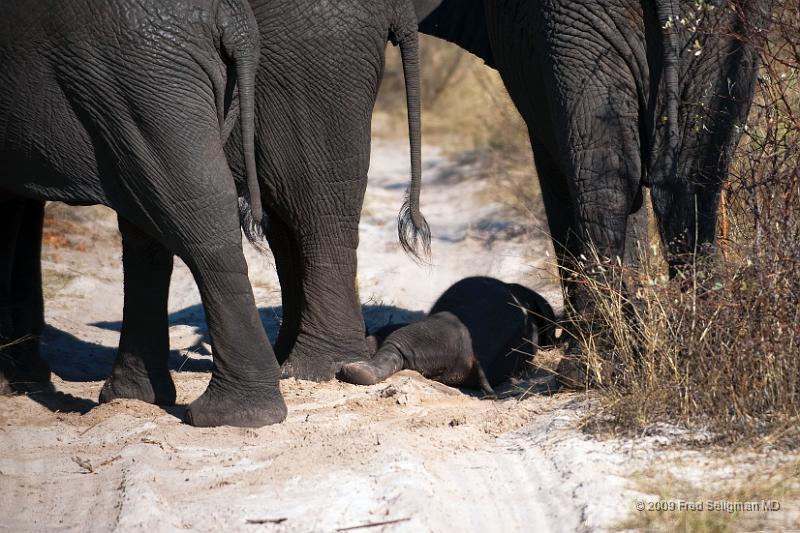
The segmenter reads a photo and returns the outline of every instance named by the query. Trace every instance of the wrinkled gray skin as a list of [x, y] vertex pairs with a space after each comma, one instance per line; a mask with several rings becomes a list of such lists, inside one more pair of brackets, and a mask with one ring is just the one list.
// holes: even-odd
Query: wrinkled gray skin
[[[690, 28], [698, 18], [687, 11], [698, 2], [691, 0], [414, 0], [422, 32], [449, 40], [474, 53], [500, 72], [510, 95], [527, 123], [551, 234], [560, 264], [571, 270], [574, 258], [593, 257], [588, 243], [593, 243], [602, 259], [622, 258], [628, 217], [641, 206], [644, 185], [651, 187], [651, 197], [673, 274], [690, 259], [693, 251], [709, 251], [714, 243], [721, 186], [727, 175], [731, 155], [751, 103], [757, 76], [758, 58], [754, 48], [726, 35], [735, 34], [751, 40], [757, 36], [748, 22], [758, 27], [770, 4], [763, 0], [743, 1], [736, 12], [729, 9], [733, 2], [715, 1], [716, 9], [699, 24], [706, 32], [695, 33]], [[592, 306], [583, 284], [562, 280], [569, 306], [585, 321], [590, 319]], [[687, 16], [687, 26], [666, 22]], [[703, 50], [696, 55], [695, 41]]]
[[378, 351], [370, 361], [349, 363], [343, 366], [338, 376], [341, 380], [356, 384], [372, 385], [403, 369], [416, 370], [427, 378], [452, 386], [478, 388], [488, 395], [494, 395], [493, 386], [513, 376], [535, 355], [537, 347], [552, 345], [555, 320], [552, 308], [542, 296], [520, 285], [510, 284], [491, 278], [475, 277], [463, 279], [452, 286], [436, 301], [427, 317], [416, 323], [393, 325], [381, 329], [369, 338]]
[[[409, 0], [339, 0], [328, 2], [309, 0], [278, 1], [274, 0], [250, 0], [261, 32], [261, 54], [256, 86], [256, 155], [263, 202], [267, 215], [263, 228], [274, 256], [282, 291], [283, 317], [275, 348], [284, 375], [316, 381], [332, 379], [342, 363], [369, 358], [356, 280], [358, 229], [370, 158], [371, 117], [383, 72], [387, 39], [399, 44], [405, 68], [411, 145], [412, 180], [407, 201], [399, 219], [401, 240], [410, 250], [418, 236], [424, 249], [429, 238], [426, 224], [419, 211], [420, 158], [419, 75], [415, 13]], [[238, 139], [233, 135], [226, 150], [235, 173], [243, 176]]]
[[192, 271], [201, 292], [214, 352], [212, 378], [206, 391], [187, 410], [186, 421], [199, 426], [218, 425], [259, 426], [284, 420], [287, 411], [278, 387], [279, 368], [257, 312], [243, 256], [236, 185], [222, 149], [241, 107], [240, 153], [247, 164], [247, 190], [254, 214], [260, 211], [253, 152], [253, 91], [259, 35], [250, 8], [241, 0], [38, 0], [0, 3], [0, 297], [0, 344], [33, 335], [0, 353], [2, 374], [13, 384], [48, 382], [51, 371], [39, 355], [37, 335], [44, 325], [40, 260], [44, 200], [58, 200], [76, 204], [104, 204], [117, 211], [122, 235], [125, 293], [124, 318], [117, 361], [99, 396], [102, 402], [122, 397], [162, 404], [174, 404], [176, 391], [168, 372], [167, 297], [173, 254], [180, 256]]

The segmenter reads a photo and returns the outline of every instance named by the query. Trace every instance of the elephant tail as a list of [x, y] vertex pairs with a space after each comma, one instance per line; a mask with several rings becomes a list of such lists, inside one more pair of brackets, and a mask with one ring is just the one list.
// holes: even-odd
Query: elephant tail
[[410, 17], [412, 28], [402, 32], [393, 28], [391, 37], [393, 42], [399, 45], [401, 54], [404, 73], [408, 113], [408, 119], [411, 159], [411, 180], [404, 203], [398, 217], [398, 233], [400, 242], [405, 251], [417, 258], [429, 258], [431, 237], [429, 225], [420, 211], [421, 171], [421, 103], [418, 34], [413, 13]]
[[233, 63], [239, 100], [232, 105], [223, 127], [222, 136], [225, 140], [235, 124], [237, 116], [236, 107], [238, 107], [238, 120], [241, 130], [242, 150], [249, 201], [249, 213], [253, 228], [244, 228], [247, 236], [253, 241], [254, 228], [259, 228], [263, 217], [263, 210], [256, 166], [255, 147], [255, 81], [260, 53], [258, 26], [247, 0], [228, 0], [222, 3], [234, 11], [227, 15], [222, 26], [222, 47], [225, 54]]

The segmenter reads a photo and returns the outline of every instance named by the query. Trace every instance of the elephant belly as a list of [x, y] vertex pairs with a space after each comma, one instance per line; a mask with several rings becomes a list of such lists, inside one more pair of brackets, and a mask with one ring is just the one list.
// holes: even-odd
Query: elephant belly
[[607, 0], [589, 3], [554, 0], [531, 2], [524, 0], [486, 1], [487, 22], [494, 60], [511, 97], [527, 124], [533, 138], [552, 154], [562, 154], [573, 137], [563, 129], [569, 120], [587, 122], [591, 114], [611, 100], [616, 114], [630, 120], [636, 129], [639, 118], [638, 102], [647, 101], [648, 81], [648, 61], [645, 46], [642, 5], [624, 0]]
[[10, 82], [0, 90], [0, 101], [6, 110], [0, 117], [0, 189], [8, 194], [44, 200], [56, 200], [79, 204], [106, 204], [107, 199], [99, 180], [100, 162], [97, 152], [101, 147], [96, 146], [73, 107], [69, 103], [58, 82], [48, 71], [47, 65], [41, 64], [22, 73], [4, 73], [9, 75], [3, 77]]

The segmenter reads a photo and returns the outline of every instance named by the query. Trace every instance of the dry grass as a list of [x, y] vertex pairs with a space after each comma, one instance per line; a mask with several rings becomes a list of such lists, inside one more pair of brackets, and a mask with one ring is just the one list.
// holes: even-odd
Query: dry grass
[[[653, 510], [635, 511], [625, 523], [620, 524], [619, 529], [654, 532], [698, 532], [783, 531], [795, 529], [800, 525], [800, 485], [798, 481], [800, 466], [797, 462], [788, 462], [777, 465], [766, 465], [749, 464], [749, 456], [724, 459], [715, 469], [717, 476], [704, 475], [701, 482], [693, 482], [653, 469], [638, 473], [637, 478], [637, 490], [655, 497], [643, 498], [642, 502], [663, 502], [667, 510]], [[728, 476], [719, 476], [720, 472], [726, 472]]]
[[797, 424], [800, 419], [800, 360], [797, 356], [797, 336], [800, 326], [796, 297], [800, 292], [800, 263], [786, 265], [772, 253], [741, 260], [720, 261], [716, 264], [700, 264], [682, 280], [669, 282], [659, 273], [652, 274], [650, 256], [642, 262], [644, 266], [636, 274], [639, 281], [633, 293], [624, 290], [622, 284], [609, 282], [612, 276], [585, 276], [584, 281], [595, 297], [595, 329], [579, 339], [588, 355], [591, 372], [601, 392], [602, 401], [598, 421], [612, 422], [614, 427], [637, 433], [645, 432], [662, 422], [709, 430], [716, 436], [729, 442], [735, 442], [743, 436], [760, 437], [764, 443], [788, 443], [797, 446]]
[[694, 269], [671, 281], [665, 279], [656, 254], [644, 249], [641, 268], [626, 274], [635, 282], [623, 291], [617, 265], [607, 264], [604, 276], [580, 276], [595, 297], [598, 328], [579, 339], [589, 356], [590, 374], [598, 382], [602, 405], [592, 419], [600, 425], [634, 433], [646, 432], [660, 422], [707, 430], [714, 438], [707, 441], [797, 448], [800, 417], [800, 253], [800, 51], [800, 1], [788, 0], [777, 3], [772, 34], [763, 49], [764, 65], [758, 95], [727, 186], [727, 216], [731, 230], [717, 258], [697, 262]]

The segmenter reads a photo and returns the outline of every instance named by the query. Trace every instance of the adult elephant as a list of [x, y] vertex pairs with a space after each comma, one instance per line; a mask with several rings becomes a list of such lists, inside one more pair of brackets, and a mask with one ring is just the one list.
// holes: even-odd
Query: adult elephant
[[253, 96], [259, 38], [252, 11], [244, 0], [132, 0], [12, 1], [0, 3], [0, 195], [0, 372], [12, 385], [50, 381], [50, 369], [40, 356], [38, 335], [44, 326], [40, 256], [45, 200], [107, 205], [117, 212], [122, 236], [125, 294], [124, 317], [117, 362], [100, 395], [101, 402], [123, 397], [167, 404], [175, 402], [175, 390], [168, 368], [167, 295], [174, 253], [190, 267], [202, 295], [214, 352], [212, 376], [206, 391], [187, 408], [187, 421], [196, 425], [258, 426], [283, 421], [287, 410], [279, 389], [279, 369], [256, 309], [242, 248], [237, 188], [222, 150], [228, 134], [241, 116], [238, 150], [247, 167], [246, 196], [258, 217], [260, 195], [255, 174]]
[[[411, 152], [411, 182], [408, 196], [399, 218], [400, 241], [408, 251], [427, 246], [430, 232], [419, 210], [421, 168], [419, 75], [416, 15], [410, 0], [336, 0], [324, 3], [317, 0], [250, 0], [261, 34], [261, 54], [256, 83], [256, 159], [266, 218], [261, 225], [275, 259], [282, 293], [283, 317], [275, 348], [284, 376], [319, 381], [331, 379], [343, 363], [370, 358], [356, 280], [358, 228], [369, 169], [372, 113], [383, 73], [387, 39], [399, 45], [405, 70]], [[239, 139], [234, 134], [225, 149], [241, 185], [245, 184]]]
[[[0, 345], [22, 338], [2, 354], [2, 374], [14, 383], [48, 381], [50, 370], [39, 356], [37, 335], [44, 324], [39, 258], [44, 199], [109, 205], [119, 213], [125, 273], [125, 307], [119, 355], [99, 399], [132, 398], [165, 405], [175, 402], [175, 388], [168, 371], [167, 300], [173, 253], [181, 256], [192, 270], [201, 292], [214, 348], [212, 379], [206, 393], [189, 407], [186, 420], [194, 424], [256, 426], [281, 421], [287, 412], [278, 388], [279, 368], [256, 312], [242, 252], [240, 226], [255, 241], [264, 230], [275, 255], [284, 295], [284, 318], [277, 348], [288, 374], [315, 379], [331, 378], [341, 362], [369, 357], [355, 284], [357, 232], [369, 161], [371, 114], [382, 73], [387, 38], [400, 45], [406, 70], [413, 183], [400, 217], [401, 242], [411, 251], [419, 236], [427, 242], [427, 225], [419, 212], [420, 160], [419, 93], [416, 23], [413, 7], [406, 0], [317, 2], [252, 0], [256, 16], [236, 0], [200, 0], [113, 6], [105, 0], [84, 0], [66, 12], [49, 0], [41, 0], [32, 11], [17, 3], [5, 6], [0, 44], [12, 60], [1, 65], [0, 116], [0, 221]], [[40, 47], [24, 46], [30, 35], [41, 37]], [[234, 129], [237, 107], [242, 109], [242, 131]], [[95, 15], [85, 28], [80, 9]], [[258, 125], [257, 150], [253, 148], [254, 122]], [[228, 161], [236, 168], [236, 179], [231, 179]], [[261, 63], [256, 73], [259, 33]]]
[[[576, 268], [576, 260], [597, 257], [612, 267], [623, 254], [628, 218], [642, 205], [643, 187], [648, 185], [672, 274], [698, 250], [709, 250], [714, 241], [721, 186], [727, 174], [732, 152], [752, 100], [757, 74], [758, 54], [751, 44], [770, 5], [767, 1], [609, 0], [414, 0], [422, 32], [459, 44], [499, 71], [515, 104], [527, 124], [551, 234], [560, 265], [568, 271]], [[591, 317], [591, 298], [582, 284], [561, 279], [568, 305], [585, 323]]]

